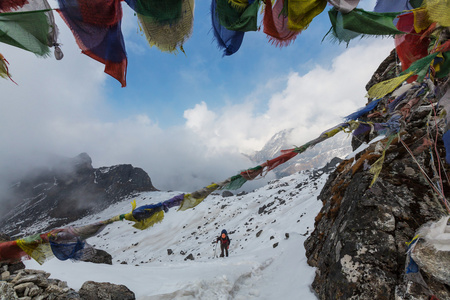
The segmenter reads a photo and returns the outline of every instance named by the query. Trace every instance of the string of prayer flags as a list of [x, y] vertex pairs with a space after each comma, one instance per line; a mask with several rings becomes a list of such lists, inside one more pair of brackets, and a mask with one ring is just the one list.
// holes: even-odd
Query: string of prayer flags
[[287, 12], [284, 12], [284, 1], [288, 0], [277, 0], [272, 8], [271, 0], [266, 0], [265, 11], [263, 19], [263, 32], [267, 34], [271, 43], [281, 47], [287, 46], [294, 41], [301, 31], [294, 31], [289, 29], [288, 24], [288, 19]]
[[214, 183], [194, 192], [190, 194], [185, 194], [183, 200], [180, 205], [180, 207], [178, 210], [184, 211], [186, 210], [194, 207], [201, 203], [206, 197], [216, 190], [223, 187], [224, 186], [229, 183], [229, 179], [226, 180], [220, 183]]
[[315, 17], [321, 13], [325, 9], [327, 2], [326, 0], [287, 0], [288, 14], [288, 25], [290, 30], [300, 31], [306, 29]]
[[172, 19], [172, 20], [160, 18], [160, 19], [137, 12], [138, 19], [142, 30], [150, 46], [155, 46], [160, 50], [164, 52], [175, 52], [178, 48], [184, 53], [183, 44], [188, 40], [192, 33], [194, 18], [194, 0], [180, 0], [181, 8], [182, 8], [177, 19]]
[[[328, 12], [332, 26], [330, 30], [334, 37], [341, 42], [349, 42], [349, 40], [362, 34], [365, 35], [388, 36], [394, 36], [398, 34], [404, 34], [404, 32], [398, 30], [394, 24], [394, 20], [400, 13], [382, 13], [368, 12], [357, 8], [346, 14], [342, 14], [342, 13], [333, 8]], [[348, 33], [353, 32], [353, 37]]]
[[126, 87], [126, 77], [127, 59], [125, 47], [121, 29], [122, 10], [120, 0], [58, 0], [59, 7], [58, 11], [62, 18], [73, 33], [77, 44], [84, 54], [100, 62], [105, 65], [104, 72], [116, 79], [121, 83], [122, 87]]
[[328, 0], [329, 3], [333, 5], [335, 9], [343, 13], [347, 13], [356, 8], [360, 1], [361, 0]]
[[223, 50], [223, 56], [230, 56], [238, 51], [242, 43], [245, 33], [240, 31], [235, 31], [229, 30], [220, 24], [220, 22], [217, 11], [217, 5], [216, 0], [211, 0], [211, 14], [212, 26], [214, 37], [217, 42], [219, 49]]
[[281, 151], [281, 155], [258, 166], [247, 170], [242, 171], [238, 174], [230, 178], [228, 183], [222, 188], [226, 189], [233, 190], [240, 188], [246, 181], [250, 180], [254, 180], [256, 177], [261, 176], [265, 172], [267, 172], [288, 161], [294, 157], [298, 154], [303, 152], [317, 144], [333, 136], [339, 132], [345, 130], [346, 128], [355, 126], [349, 123], [342, 123], [324, 132], [317, 138], [309, 142], [302, 146], [291, 149]]

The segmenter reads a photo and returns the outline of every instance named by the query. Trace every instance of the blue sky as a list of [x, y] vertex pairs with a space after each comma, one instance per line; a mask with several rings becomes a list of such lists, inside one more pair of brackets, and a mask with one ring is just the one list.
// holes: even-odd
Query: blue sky
[[[262, 31], [247, 33], [240, 50], [230, 57], [224, 57], [213, 40], [208, 1], [198, 0], [195, 7], [193, 35], [184, 45], [186, 53], [170, 54], [149, 47], [145, 38], [139, 32], [137, 19], [125, 3], [122, 26], [128, 57], [127, 87], [121, 88], [118, 82], [103, 72], [103, 65], [81, 54], [70, 31], [56, 13], [64, 59], [58, 62], [52, 57], [44, 59], [22, 50], [1, 44], [0, 51], [10, 63], [10, 71], [17, 84], [1, 79], [2, 99], [0, 103], [0, 138], [9, 145], [0, 150], [0, 170], [9, 177], [11, 172], [19, 170], [24, 172], [32, 166], [43, 164], [48, 153], [69, 157], [85, 152], [91, 156], [94, 167], [129, 164], [142, 168], [149, 174], [156, 188], [192, 191], [216, 181], [220, 181], [256, 165], [241, 154], [260, 150], [273, 135], [283, 129], [295, 128], [291, 138], [293, 145], [300, 145], [314, 139], [323, 131], [341, 122], [342, 118], [366, 104], [364, 87], [378, 66], [394, 47], [392, 39], [367, 39], [352, 41], [348, 47], [322, 39], [329, 29], [328, 6], [290, 46], [283, 48], [274, 47]], [[376, 1], [361, 1], [361, 7], [371, 10]]]
[[[128, 76], [128, 87], [123, 89], [110, 78], [106, 79], [111, 90], [107, 97], [114, 105], [131, 113], [141, 112], [144, 108], [147, 114], [161, 126], [181, 125], [184, 121], [182, 117], [184, 111], [200, 101], [206, 101], [212, 109], [219, 109], [225, 103], [239, 103], [258, 86], [293, 71], [307, 72], [301, 67], [319, 63], [325, 63], [335, 55], [343, 51], [346, 46], [334, 44], [330, 47], [330, 42], [320, 42], [330, 27], [326, 11], [320, 15], [312, 24], [290, 47], [279, 48], [271, 44], [262, 30], [246, 33], [243, 44], [238, 52], [232, 56], [222, 57], [222, 51], [218, 48], [211, 31], [210, 1], [196, 1], [194, 29], [191, 37], [184, 46], [186, 55], [181, 52], [175, 55], [161, 52], [156, 47], [150, 48], [145, 39], [137, 30], [137, 20], [125, 4], [124, 28], [129, 59]], [[262, 103], [268, 99], [259, 98]]]

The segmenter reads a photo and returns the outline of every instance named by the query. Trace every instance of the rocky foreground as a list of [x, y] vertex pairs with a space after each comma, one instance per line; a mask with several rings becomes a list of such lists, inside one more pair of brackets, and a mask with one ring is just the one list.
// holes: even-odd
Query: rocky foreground
[[64, 300], [69, 299], [74, 300], [78, 299], [89, 300], [109, 299], [110, 300], [130, 300], [135, 299], [135, 294], [125, 286], [108, 283], [100, 283], [89, 281], [84, 283], [78, 292], [68, 287], [65, 281], [50, 278], [50, 274], [43, 271], [37, 270], [24, 269], [23, 262], [16, 264], [0, 264], [1, 273], [0, 290], [0, 300], [13, 300], [17, 299], [24, 300]]

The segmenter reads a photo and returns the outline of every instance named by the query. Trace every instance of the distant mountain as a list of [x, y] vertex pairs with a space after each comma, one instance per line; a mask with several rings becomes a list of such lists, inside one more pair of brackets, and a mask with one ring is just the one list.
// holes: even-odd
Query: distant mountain
[[[352, 152], [351, 141], [346, 135], [341, 134], [320, 143], [304, 152], [276, 168], [274, 171], [278, 178], [293, 174], [300, 171], [321, 168], [336, 157], [341, 159]], [[280, 155], [280, 150], [296, 147], [289, 143], [290, 137], [294, 129], [292, 128], [277, 132], [264, 146], [260, 151], [258, 151], [251, 155], [247, 155], [251, 160], [258, 164], [276, 157]]]
[[[66, 281], [70, 288], [78, 290], [85, 281], [108, 282], [124, 285], [134, 292], [137, 299], [293, 299], [312, 300], [317, 299], [309, 287], [315, 270], [307, 265], [302, 244], [313, 229], [315, 216], [322, 206], [317, 197], [330, 173], [328, 167], [320, 170], [305, 171], [279, 179], [272, 180], [267, 185], [249, 193], [224, 197], [219, 193], [211, 194], [201, 203], [193, 209], [178, 212], [176, 206], [165, 213], [162, 222], [144, 230], [135, 229], [129, 221], [109, 223], [99, 234], [88, 239], [87, 243], [98, 249], [108, 252], [112, 257], [112, 265], [100, 265], [83, 262], [75, 263], [54, 259], [41, 265], [31, 260], [25, 262], [29, 269], [45, 270], [55, 278]], [[157, 203], [172, 198], [181, 192], [143, 192], [112, 205], [101, 212], [88, 216], [70, 224], [75, 227], [87, 225], [131, 211], [130, 200], [136, 200], [138, 206]], [[227, 230], [230, 238], [229, 257], [220, 258], [220, 245], [213, 243], [223, 229]]]
[[46, 167], [34, 170], [24, 177], [10, 185], [9, 199], [1, 199], [1, 202], [17, 203], [0, 221], [0, 231], [12, 235], [18, 234], [22, 228], [30, 228], [39, 223], [39, 228], [33, 229], [45, 231], [50, 228], [58, 227], [78, 219], [90, 213], [97, 212], [135, 192], [157, 191], [147, 173], [141, 169], [128, 164], [97, 168], [92, 168], [92, 161], [88, 154], [83, 153], [73, 158], [56, 158]]

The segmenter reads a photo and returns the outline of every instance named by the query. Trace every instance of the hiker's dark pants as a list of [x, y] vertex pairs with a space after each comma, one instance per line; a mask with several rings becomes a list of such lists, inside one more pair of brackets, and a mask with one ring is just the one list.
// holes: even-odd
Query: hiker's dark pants
[[222, 244], [221, 242], [221, 253], [220, 257], [224, 257], [224, 250], [227, 258], [228, 256], [228, 245], [226, 244]]

